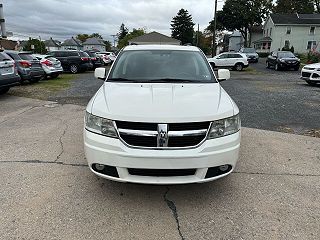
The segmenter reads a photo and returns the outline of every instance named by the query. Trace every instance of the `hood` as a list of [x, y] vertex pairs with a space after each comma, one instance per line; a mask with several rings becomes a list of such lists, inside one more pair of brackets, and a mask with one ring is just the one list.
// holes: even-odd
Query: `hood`
[[295, 57], [291, 57], [293, 58], [281, 58], [278, 60], [292, 61], [298, 61], [299, 59]]
[[102, 117], [114, 120], [149, 122], [161, 122], [165, 123], [176, 122], [187, 122], [210, 121], [229, 117], [238, 113], [238, 109], [228, 95], [218, 83], [210, 84], [178, 84], [156, 83], [152, 84], [138, 83], [118, 83], [110, 82], [103, 85], [96, 95], [92, 103], [92, 114]]
[[312, 63], [314, 64], [309, 64], [304, 67], [319, 69], [317, 68], [320, 68], [320, 63]]

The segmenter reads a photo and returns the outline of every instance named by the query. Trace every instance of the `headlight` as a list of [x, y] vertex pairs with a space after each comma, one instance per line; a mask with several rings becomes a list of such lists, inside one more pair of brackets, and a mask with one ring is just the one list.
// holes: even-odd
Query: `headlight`
[[85, 128], [90, 131], [95, 133], [100, 134], [105, 136], [114, 138], [118, 138], [117, 132], [115, 128], [112, 120], [107, 119], [96, 116], [86, 112], [85, 121]]
[[235, 115], [235, 116], [228, 118], [220, 120], [215, 121], [211, 123], [211, 127], [208, 135], [208, 139], [212, 139], [221, 137], [233, 134], [239, 131], [240, 129], [241, 124], [239, 115]]

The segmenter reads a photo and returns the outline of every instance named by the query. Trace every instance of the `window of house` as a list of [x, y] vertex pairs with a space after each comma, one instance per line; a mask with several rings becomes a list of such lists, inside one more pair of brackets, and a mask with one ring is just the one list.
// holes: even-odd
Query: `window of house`
[[311, 27], [310, 28], [310, 35], [314, 35], [315, 33], [315, 27], [313, 26]]
[[307, 48], [307, 50], [310, 50], [314, 48], [315, 46], [316, 48], [317, 42], [315, 41], [308, 41]]
[[266, 36], [266, 30], [264, 30], [264, 36]]
[[272, 34], [272, 28], [270, 28], [270, 38]]
[[287, 34], [291, 34], [291, 27], [287, 27], [286, 35]]
[[269, 29], [267, 29], [266, 34], [267, 38], [269, 35]]
[[285, 40], [285, 48], [288, 49], [290, 48], [290, 41], [289, 40]]

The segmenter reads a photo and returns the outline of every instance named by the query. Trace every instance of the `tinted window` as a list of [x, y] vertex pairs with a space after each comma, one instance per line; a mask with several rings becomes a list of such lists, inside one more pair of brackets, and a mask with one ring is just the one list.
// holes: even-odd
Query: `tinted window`
[[229, 58], [241, 58], [243, 57], [239, 54], [229, 54]]
[[18, 54], [14, 53], [7, 53], [12, 59], [17, 60], [21, 60], [21, 59]]
[[10, 56], [9, 56], [5, 53], [4, 52], [0, 52], [0, 61], [5, 61], [12, 60]]
[[69, 51], [71, 52], [66, 52], [66, 55], [69, 56], [79, 56], [79, 53], [75, 51]]
[[279, 58], [295, 58], [295, 55], [291, 52], [279, 52], [278, 55]]
[[126, 51], [122, 52], [110, 74], [109, 79], [117, 79], [122, 78], [131, 80], [146, 81], [154, 81], [159, 80], [163, 81], [178, 80], [190, 80], [196, 82], [215, 82], [215, 79], [205, 58], [200, 52], [165, 50], [143, 50], [139, 51]]
[[30, 54], [21, 54], [20, 52], [19, 57], [20, 55], [21, 59], [26, 60], [34, 60], [34, 57]]
[[254, 53], [257, 51], [253, 48], [245, 48], [241, 51], [244, 53]]
[[217, 57], [220, 59], [224, 59], [228, 58], [228, 54], [221, 54], [221, 55]]
[[89, 57], [89, 55], [87, 53], [83, 52], [79, 52], [80, 57]]
[[91, 57], [96, 57], [96, 54], [92, 52], [85, 52]]

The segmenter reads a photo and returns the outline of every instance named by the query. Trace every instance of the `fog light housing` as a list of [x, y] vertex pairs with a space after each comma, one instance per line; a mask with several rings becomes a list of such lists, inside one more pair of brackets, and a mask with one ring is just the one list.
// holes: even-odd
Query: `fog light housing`
[[229, 168], [229, 166], [227, 165], [223, 165], [219, 167], [219, 170], [223, 172], [227, 171]]
[[95, 168], [99, 171], [103, 171], [105, 167], [103, 164], [95, 164]]

